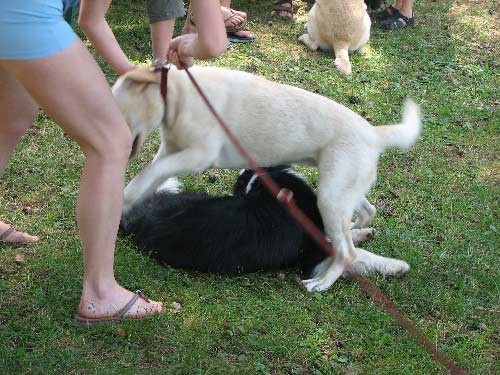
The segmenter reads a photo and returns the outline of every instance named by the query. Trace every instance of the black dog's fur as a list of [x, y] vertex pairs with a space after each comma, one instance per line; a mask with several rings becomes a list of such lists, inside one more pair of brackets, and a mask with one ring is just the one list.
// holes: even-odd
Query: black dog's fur
[[[206, 194], [185, 192], [177, 194], [166, 192], [157, 193], [134, 206], [126, 216], [122, 218], [121, 228], [126, 234], [130, 234], [137, 245], [141, 250], [168, 266], [224, 274], [230, 274], [283, 268], [298, 265], [304, 276], [309, 277], [315, 266], [327, 257], [326, 253], [300, 229], [296, 222], [274, 197], [265, 189], [259, 178], [253, 179], [249, 193], [244, 191], [255, 172], [246, 169], [238, 178], [233, 187], [233, 196], [211, 197]], [[323, 224], [316, 202], [316, 195], [307, 183], [286, 165], [266, 169], [269, 174], [281, 187], [291, 190], [298, 207], [323, 231]]]

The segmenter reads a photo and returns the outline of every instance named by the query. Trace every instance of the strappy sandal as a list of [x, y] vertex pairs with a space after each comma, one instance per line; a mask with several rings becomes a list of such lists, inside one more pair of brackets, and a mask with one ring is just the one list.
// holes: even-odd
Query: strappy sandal
[[[227, 35], [229, 42], [240, 43], [249, 43], [255, 40], [254, 36], [245, 37], [237, 34], [243, 31], [250, 31], [245, 28], [246, 20], [234, 26], [225, 26]], [[229, 21], [238, 16], [233, 9], [229, 8], [230, 15], [224, 19], [224, 25]]]
[[[246, 37], [238, 35], [237, 34], [242, 31], [250, 31], [244, 27], [246, 24], [246, 20], [235, 26], [225, 26], [228, 39], [227, 50], [232, 48], [231, 42], [240, 43], [249, 43], [255, 40], [255, 36]], [[193, 18], [192, 12], [187, 15], [187, 22], [191, 28], [196, 28], [196, 24]], [[224, 25], [233, 18], [238, 16], [233, 9], [229, 8], [230, 15], [224, 19]]]
[[375, 19], [381, 21], [393, 16], [400, 11], [391, 5], [387, 7], [379, 12], [378, 11], [375, 15]]
[[[275, 0], [273, 3], [274, 6], [273, 11], [273, 15], [274, 15], [283, 19], [288, 20], [292, 19], [293, 17], [293, 4], [292, 0]], [[287, 13], [286, 14], [286, 16], [281, 15], [279, 14], [283, 12]], [[284, 6], [284, 4], [288, 4], [291, 6]]]
[[155, 315], [162, 315], [166, 309], [163, 307], [161, 312], [148, 314], [144, 316], [138, 317], [126, 317], [125, 315], [136, 302], [140, 298], [149, 303], [151, 301], [139, 290], [137, 290], [127, 304], [114, 315], [109, 317], [97, 318], [89, 318], [83, 317], [77, 314], [75, 317], [75, 322], [77, 325], [89, 327], [94, 326], [105, 324], [115, 324], [120, 323], [123, 319], [130, 320], [143, 320]]
[[[35, 240], [30, 240], [24, 239], [26, 240], [16, 242], [8, 241], [7, 240], [8, 237], [13, 233], [17, 231], [15, 227], [13, 225], [9, 225], [9, 228], [2, 233], [0, 235], [0, 243], [4, 243], [15, 246], [20, 246], [29, 244], [33, 244], [37, 242], [38, 242], [38, 238]], [[23, 232], [22, 232], [20, 233], [27, 234]]]
[[408, 26], [413, 26], [415, 22], [415, 18], [412, 14], [412, 17], [410, 18], [403, 15], [400, 11], [396, 10], [397, 11], [393, 16], [388, 18], [381, 22], [381, 25], [383, 29], [387, 30], [391, 30], [402, 29]]

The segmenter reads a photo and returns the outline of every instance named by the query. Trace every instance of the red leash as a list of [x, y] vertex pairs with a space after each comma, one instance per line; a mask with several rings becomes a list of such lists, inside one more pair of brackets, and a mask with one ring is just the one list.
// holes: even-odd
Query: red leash
[[[239, 152], [246, 160], [251, 169], [257, 172], [264, 185], [278, 200], [282, 205], [288, 208], [291, 214], [311, 237], [331, 256], [334, 256], [334, 250], [332, 244], [327, 238], [303, 212], [298, 208], [293, 199], [293, 193], [287, 189], [281, 189], [277, 183], [271, 178], [263, 168], [259, 167], [253, 159], [234, 135], [221, 117], [215, 110], [203, 91], [194, 78], [188, 68], [184, 69], [196, 89], [219, 124], [225, 132]], [[392, 302], [369, 280], [365, 277], [357, 273], [351, 272], [352, 276], [366, 293], [378, 304], [417, 340], [435, 359], [449, 370], [451, 374], [464, 374], [467, 372], [457, 365], [448, 357], [441, 352], [435, 346], [425, 335], [420, 332], [410, 320], [406, 318], [400, 310], [396, 308]], [[166, 104], [168, 67], [161, 67], [161, 92]]]

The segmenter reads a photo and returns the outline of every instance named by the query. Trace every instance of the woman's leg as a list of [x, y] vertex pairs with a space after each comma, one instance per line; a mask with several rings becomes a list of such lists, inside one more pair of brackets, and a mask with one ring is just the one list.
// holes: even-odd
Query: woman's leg
[[169, 47], [173, 34], [176, 18], [181, 17], [185, 15], [184, 4], [182, 0], [146, 0], [148, 18], [150, 26], [151, 34], [153, 58], [156, 60], [165, 61]]
[[[117, 231], [121, 213], [123, 195], [124, 173], [130, 149], [130, 135], [101, 70], [81, 41], [77, 40], [68, 48], [52, 56], [33, 60], [0, 61], [0, 65], [14, 76], [27, 90], [49, 116], [77, 141], [85, 155], [85, 164], [83, 169], [77, 207], [77, 219], [83, 244], [84, 266], [83, 290], [78, 311], [81, 316], [92, 318], [112, 316], [132, 298], [133, 293], [119, 286], [114, 277], [114, 251]], [[125, 316], [138, 317], [162, 310], [162, 304], [139, 299]]]
[[400, 8], [398, 8], [401, 13], [402, 14], [408, 18], [412, 18], [413, 16], [413, 7], [414, 1], [412, 0], [401, 0], [402, 3], [401, 4]]
[[[38, 112], [38, 107], [32, 98], [20, 84], [8, 73], [4, 69], [0, 68], [0, 179], [17, 144], [24, 133], [32, 124], [35, 119]], [[0, 235], [5, 234], [2, 241], [12, 243], [26, 243], [38, 241], [38, 237], [27, 234], [16, 230], [10, 231], [10, 225], [0, 221]]]

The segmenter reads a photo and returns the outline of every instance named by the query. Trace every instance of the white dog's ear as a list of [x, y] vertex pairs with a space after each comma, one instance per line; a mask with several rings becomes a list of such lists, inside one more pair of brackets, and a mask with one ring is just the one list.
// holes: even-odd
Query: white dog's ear
[[134, 81], [140, 83], [154, 83], [158, 84], [160, 80], [160, 75], [146, 66], [140, 66], [131, 70], [123, 75], [124, 80], [129, 80]]

